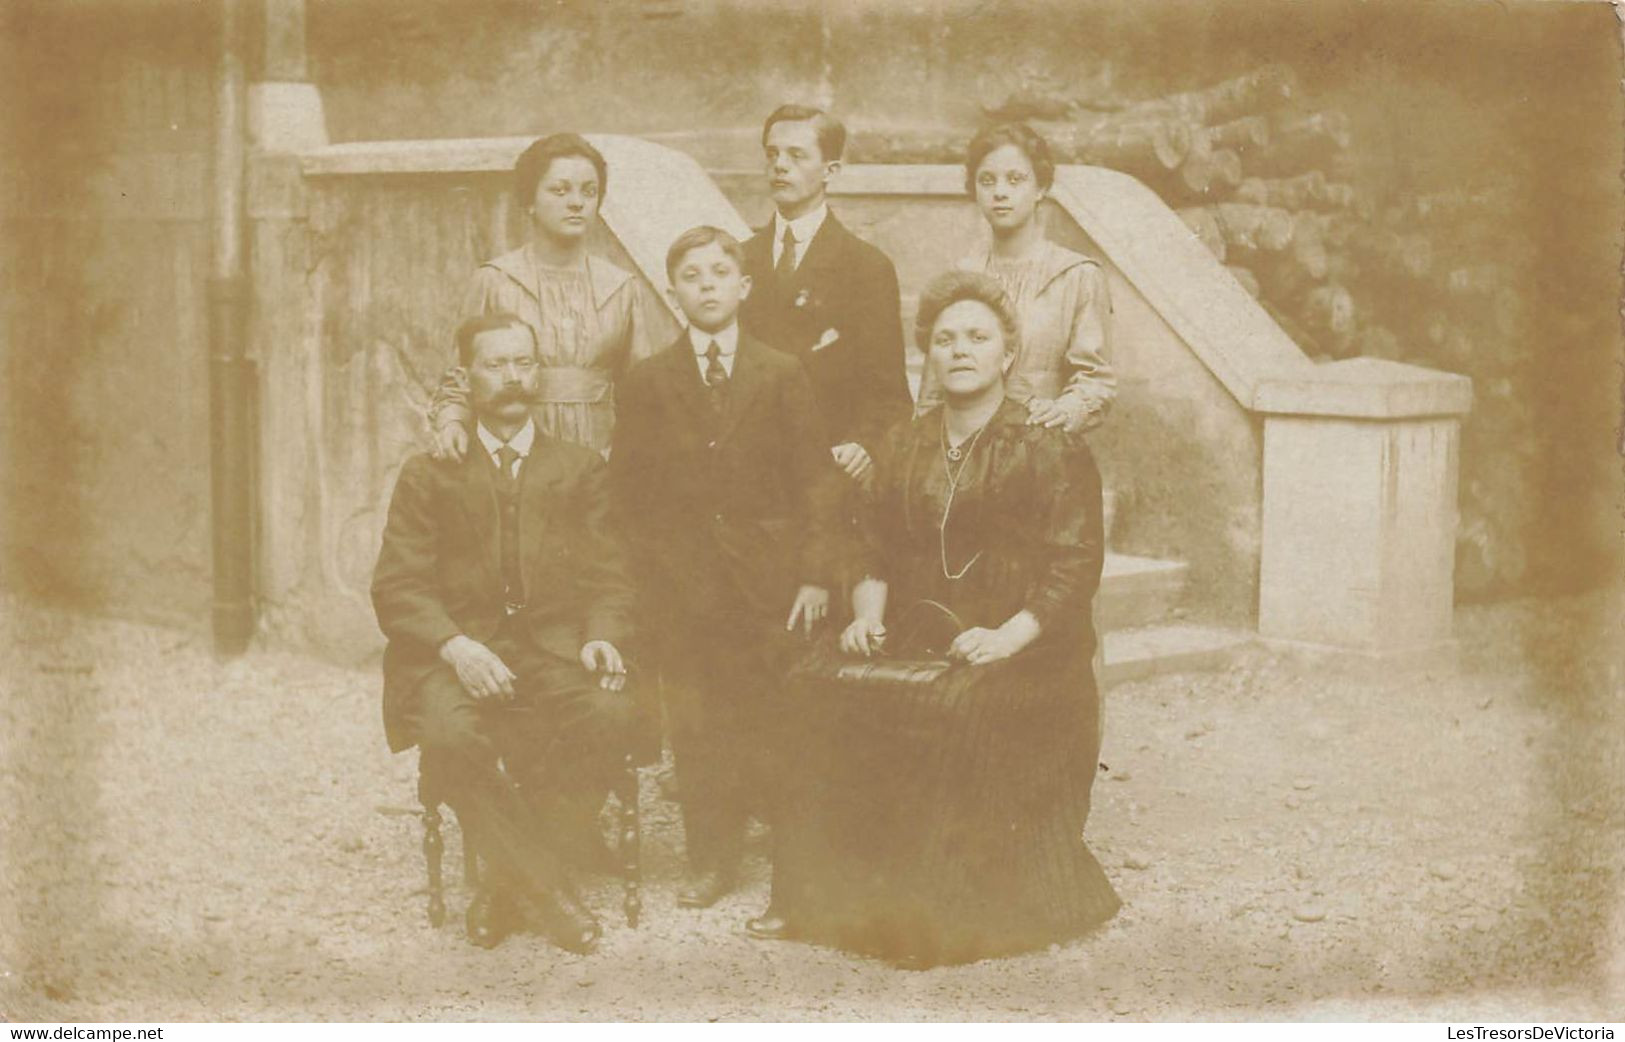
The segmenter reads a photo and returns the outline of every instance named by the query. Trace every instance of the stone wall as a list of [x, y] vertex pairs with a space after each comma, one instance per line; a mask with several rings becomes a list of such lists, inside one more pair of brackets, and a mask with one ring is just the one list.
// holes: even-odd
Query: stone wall
[[173, 11], [15, 3], [0, 16], [0, 92], [8, 99], [0, 144], [0, 425], [0, 584], [105, 610], [206, 627], [210, 587], [208, 386], [204, 291], [208, 259], [209, 24]]

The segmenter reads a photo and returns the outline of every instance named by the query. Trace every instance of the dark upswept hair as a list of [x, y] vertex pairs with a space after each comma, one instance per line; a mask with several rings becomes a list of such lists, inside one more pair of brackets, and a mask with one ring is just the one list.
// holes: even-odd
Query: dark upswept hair
[[799, 104], [789, 103], [778, 106], [767, 118], [762, 127], [762, 146], [766, 146], [768, 133], [774, 124], [781, 122], [810, 122], [813, 126], [823, 160], [827, 162], [841, 160], [848, 134], [844, 124], [820, 108]]
[[668, 250], [666, 258], [666, 272], [669, 280], [673, 279], [679, 263], [688, 252], [714, 243], [719, 244], [724, 253], [733, 259], [743, 272], [745, 264], [744, 250], [737, 238], [723, 229], [707, 225], [701, 225], [689, 229], [677, 237]]
[[598, 176], [600, 201], [607, 191], [607, 161], [597, 149], [577, 133], [562, 132], [543, 137], [534, 142], [518, 157], [514, 168], [516, 201], [521, 209], [528, 209], [533, 205], [536, 188], [555, 159], [570, 157], [579, 157], [588, 160], [594, 167]]
[[515, 313], [503, 311], [485, 313], [469, 317], [462, 322], [457, 329], [454, 337], [460, 365], [466, 368], [472, 364], [474, 357], [474, 342], [479, 334], [512, 327], [522, 328], [528, 333], [539, 357], [539, 343], [535, 329]]
[[1013, 302], [997, 280], [981, 272], [953, 269], [938, 275], [929, 282], [919, 296], [915, 327], [916, 344], [922, 352], [929, 353], [931, 337], [935, 323], [943, 311], [955, 303], [970, 300], [984, 304], [997, 316], [1004, 334], [1006, 350], [1013, 352], [1019, 347], [1019, 321]]
[[990, 126], [978, 132], [971, 140], [966, 148], [965, 163], [967, 192], [974, 197], [976, 189], [976, 177], [978, 169], [987, 156], [1002, 146], [1012, 145], [1022, 151], [1032, 166], [1040, 190], [1048, 190], [1053, 183], [1055, 165], [1048, 142], [1025, 123], [1012, 122]]

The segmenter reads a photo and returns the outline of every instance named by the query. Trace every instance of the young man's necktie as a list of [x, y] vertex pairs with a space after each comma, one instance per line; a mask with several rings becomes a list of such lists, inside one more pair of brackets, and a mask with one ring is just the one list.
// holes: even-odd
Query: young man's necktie
[[778, 261], [775, 268], [775, 277], [782, 283], [792, 276], [796, 268], [796, 258], [795, 249], [797, 242], [793, 230], [790, 225], [786, 223], [782, 239], [782, 247]]

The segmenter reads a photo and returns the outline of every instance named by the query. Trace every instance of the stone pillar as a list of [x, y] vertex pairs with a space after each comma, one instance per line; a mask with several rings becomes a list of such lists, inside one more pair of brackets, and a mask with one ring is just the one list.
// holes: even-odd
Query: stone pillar
[[1254, 405], [1264, 422], [1259, 618], [1260, 638], [1385, 658], [1420, 655], [1449, 646], [1452, 634], [1454, 549], [1458, 517], [1457, 486], [1460, 417], [1470, 410], [1472, 384], [1468, 378], [1379, 359], [1361, 358], [1319, 366], [1303, 376], [1261, 384]]
[[259, 0], [263, 12], [259, 77], [248, 89], [248, 201], [253, 353], [258, 360], [260, 379], [257, 473], [258, 512], [257, 571], [264, 629], [274, 639], [312, 645], [296, 630], [301, 620], [288, 606], [329, 595], [320, 582], [312, 584], [309, 558], [321, 504], [310, 495], [309, 476], [317, 469], [312, 435], [320, 408], [321, 311], [310, 278], [315, 264], [308, 228], [309, 190], [301, 170], [301, 154], [328, 145], [319, 89], [307, 80], [304, 0]]
[[261, 64], [261, 79], [250, 86], [248, 123], [251, 143], [259, 151], [271, 153], [295, 153], [325, 146], [328, 142], [321, 97], [316, 85], [309, 82], [305, 32], [305, 0], [263, 0], [264, 48]]

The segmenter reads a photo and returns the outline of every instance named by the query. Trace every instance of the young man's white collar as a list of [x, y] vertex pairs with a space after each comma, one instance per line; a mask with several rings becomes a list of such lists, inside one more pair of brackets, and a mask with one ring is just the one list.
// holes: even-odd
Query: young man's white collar
[[739, 336], [739, 326], [736, 320], [715, 334], [708, 333], [691, 324], [688, 328], [689, 339], [703, 381], [708, 363], [707, 354], [710, 344], [714, 341], [718, 344], [721, 363], [729, 377], [732, 377]]
[[525, 424], [510, 440], [505, 443], [493, 433], [481, 422], [476, 425], [476, 431], [478, 438], [495, 465], [501, 466], [497, 455], [498, 450], [505, 444], [518, 453], [519, 458], [516, 462], [515, 474], [517, 474], [517, 464], [527, 458], [532, 448], [536, 434], [534, 419], [527, 419]]
[[795, 265], [799, 266], [808, 246], [828, 216], [827, 202], [821, 202], [814, 210], [796, 219], [788, 221], [780, 214], [775, 211], [774, 220], [773, 259], [776, 268], [782, 253], [784, 230], [787, 225], [792, 229], [795, 240]]

